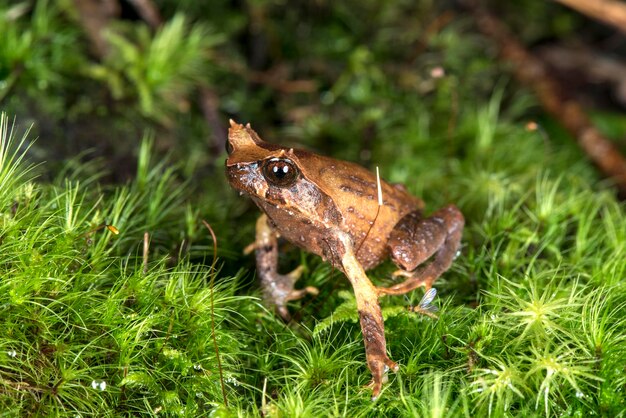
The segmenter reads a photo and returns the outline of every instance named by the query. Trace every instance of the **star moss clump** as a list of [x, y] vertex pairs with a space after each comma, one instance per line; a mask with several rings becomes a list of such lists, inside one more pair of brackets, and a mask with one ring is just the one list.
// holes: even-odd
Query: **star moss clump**
[[[70, 162], [69, 169], [50, 182], [36, 176], [44, 168], [28, 165], [28, 136], [16, 141], [4, 116], [0, 128], [0, 409], [10, 416], [104, 416], [137, 415], [193, 416], [566, 416], [616, 415], [625, 409], [626, 319], [626, 218], [624, 207], [567, 140], [554, 131], [547, 134], [527, 129], [520, 114], [501, 114], [501, 92], [496, 92], [489, 103], [459, 116], [459, 134], [448, 138], [424, 120], [381, 126], [383, 141], [375, 152], [389, 162], [385, 178], [406, 183], [408, 189], [426, 199], [427, 210], [455, 201], [468, 219], [462, 249], [452, 268], [437, 283], [438, 320], [405, 309], [419, 303], [423, 293], [419, 289], [406, 297], [382, 297], [388, 348], [401, 370], [390, 376], [377, 402], [370, 402], [369, 380], [354, 301], [346, 279], [318, 259], [299, 252], [284, 261], [305, 264], [301, 286], [318, 286], [320, 295], [290, 305], [295, 321], [286, 325], [260, 304], [251, 262], [239, 252], [251, 238], [255, 212], [241, 212], [246, 203], [227, 190], [220, 175], [200, 194], [178, 176], [176, 164], [154, 160], [150, 141], [145, 140], [139, 151], [136, 176], [124, 186], [102, 186], [98, 174], [102, 168], [97, 162]], [[391, 284], [389, 264], [368, 273], [380, 285]], [[218, 261], [212, 262], [213, 241], [201, 222], [204, 218], [218, 233]]]
[[[185, 210], [185, 192], [177, 182], [173, 169], [151, 164], [149, 141], [143, 142], [137, 177], [127, 185], [108, 189], [99, 186], [96, 178], [80, 178], [85, 171], [67, 173], [64, 180], [50, 183], [39, 181], [35, 175], [41, 168], [28, 165], [25, 156], [28, 149], [27, 136], [17, 142], [3, 114], [0, 125], [0, 409], [8, 416], [109, 416], [168, 413], [174, 415], [200, 416], [215, 408], [215, 400], [222, 398], [213, 334], [220, 348], [225, 384], [236, 390], [242, 377], [247, 341], [235, 324], [242, 320], [248, 306], [257, 306], [246, 296], [233, 296], [238, 286], [238, 277], [222, 277], [212, 290], [207, 284], [218, 272], [208, 256], [207, 263], [192, 263], [182, 254], [176, 261], [163, 249], [173, 241], [171, 233], [182, 229], [200, 234], [199, 220], [182, 216], [183, 223], [173, 221]], [[150, 245], [144, 256], [143, 244]], [[144, 243], [144, 231], [149, 233]]]

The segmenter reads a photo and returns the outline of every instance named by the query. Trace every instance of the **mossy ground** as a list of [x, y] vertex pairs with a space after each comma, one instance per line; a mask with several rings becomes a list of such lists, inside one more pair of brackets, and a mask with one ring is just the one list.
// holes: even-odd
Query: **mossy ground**
[[[626, 219], [623, 206], [597, 180], [593, 171], [568, 142], [554, 144], [519, 123], [497, 120], [498, 97], [474, 115], [476, 133], [458, 141], [440, 140], [412, 146], [425, 152], [408, 152], [407, 145], [392, 140], [388, 152], [397, 153], [394, 163], [381, 165], [388, 178], [405, 182], [411, 191], [427, 196], [430, 210], [449, 201], [457, 202], [468, 218], [463, 248], [452, 269], [438, 282], [439, 321], [405, 311], [405, 307], [419, 302], [421, 290], [404, 297], [383, 297], [389, 352], [402, 368], [390, 378], [378, 402], [369, 401], [368, 377], [356, 313], [346, 280], [314, 257], [302, 254], [300, 260], [308, 267], [302, 283], [320, 287], [319, 297], [292, 304], [300, 324], [287, 327], [260, 304], [249, 261], [238, 271], [243, 258], [227, 243], [236, 222], [233, 209], [244, 203], [220, 186], [228, 198], [209, 206], [188, 195], [185, 184], [178, 184], [167, 164], [151, 165], [149, 143], [144, 141], [136, 178], [125, 186], [101, 188], [96, 178], [67, 173], [63, 181], [43, 183], [33, 175], [43, 167], [28, 167], [23, 142], [9, 141], [7, 119], [3, 119], [0, 181], [1, 229], [0, 362], [2, 411], [7, 416], [158, 414], [175, 416], [226, 415], [309, 416], [591, 415], [616, 415], [624, 408], [626, 300], [623, 284], [626, 266]], [[211, 241], [200, 220], [218, 225], [219, 268], [211, 269]], [[214, 322], [229, 406], [223, 403], [211, 329]], [[435, 143], [447, 148], [462, 148], [465, 159], [451, 159], [434, 155]], [[389, 265], [369, 274], [380, 283], [389, 282]], [[144, 232], [151, 234], [147, 266], [142, 254]], [[251, 228], [244, 228], [238, 241], [252, 240]], [[215, 274], [213, 316], [209, 282]], [[119, 235], [103, 225], [114, 225]]]
[[[157, 35], [126, 21], [108, 62], [92, 63], [66, 3], [37, 1], [33, 10], [0, 1], [0, 19], [6, 35], [0, 41], [0, 105], [18, 118], [2, 118], [0, 156], [0, 416], [269, 416], [273, 417], [364, 416], [620, 416], [626, 408], [626, 210], [572, 141], [538, 109], [532, 97], [505, 78], [482, 39], [473, 34], [463, 18], [433, 30], [406, 16], [440, 16], [431, 3], [366, 1], [353, 11], [341, 2], [313, 6], [301, 3], [284, 12], [277, 1], [256, 1], [247, 16], [224, 1], [211, 2], [212, 8], [161, 1], [165, 14], [180, 6], [191, 17], [205, 13], [212, 32], [201, 22], [172, 17]], [[295, 321], [287, 326], [261, 304], [252, 258], [240, 252], [253, 239], [256, 208], [229, 188], [221, 170], [222, 155], [206, 153], [207, 128], [199, 111], [183, 107], [195, 87], [209, 85], [222, 98], [221, 112], [251, 123], [265, 140], [309, 146], [322, 153], [379, 167], [384, 179], [405, 184], [432, 211], [452, 201], [467, 217], [463, 246], [452, 268], [436, 283], [439, 320], [406, 311], [421, 300], [421, 289], [403, 297], [382, 297], [389, 356], [400, 364], [376, 402], [370, 402], [369, 377], [354, 301], [347, 279], [314, 256], [284, 247], [283, 272], [301, 263], [307, 268], [299, 286], [318, 286], [321, 294], [291, 304]], [[315, 79], [316, 91], [291, 93], [261, 85], [249, 86], [231, 69], [244, 62], [233, 41], [252, 17], [265, 16], [269, 59], [281, 58], [297, 77]], [[96, 149], [123, 132], [115, 151], [137, 148], [136, 169], [125, 184], [110, 184], [123, 167], [83, 154], [34, 166], [30, 163], [57, 155], [44, 124], [60, 135], [94, 136]], [[623, 115], [598, 113], [594, 120], [613, 138], [624, 134]], [[368, 274], [376, 283], [390, 285], [393, 266], [387, 263]], [[531, 2], [546, 14], [526, 8], [517, 18], [563, 13]], [[213, 265], [214, 242], [201, 221], [206, 220], [216, 232], [218, 259]], [[150, 126], [157, 125], [143, 140], [129, 125]], [[214, 342], [218, 346], [227, 404], [223, 396]], [[565, 16], [560, 27], [571, 31], [576, 19]], [[169, 159], [160, 158], [162, 148], [177, 144]], [[39, 139], [24, 132], [32, 117]], [[156, 78], [152, 62], [169, 63]], [[557, 30], [533, 27], [529, 37]], [[220, 41], [227, 47], [211, 54]], [[150, 243], [144, 256], [145, 232]]]

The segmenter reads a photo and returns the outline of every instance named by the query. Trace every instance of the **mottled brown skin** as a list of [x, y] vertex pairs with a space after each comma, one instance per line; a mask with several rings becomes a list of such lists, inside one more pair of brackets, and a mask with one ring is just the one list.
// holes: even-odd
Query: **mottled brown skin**
[[[422, 201], [408, 194], [403, 186], [380, 182], [384, 204], [379, 209], [376, 176], [359, 165], [265, 142], [249, 127], [232, 122], [229, 131], [229, 156], [226, 162], [226, 174], [231, 185], [251, 197], [264, 213], [258, 220], [254, 247], [258, 272], [268, 303], [273, 304], [284, 319], [289, 319], [286, 303], [317, 292], [312, 286], [296, 291], [294, 285], [300, 274], [300, 268], [284, 276], [277, 272], [278, 255], [277, 240], [278, 235], [308, 251], [317, 254], [345, 273], [354, 290], [364, 339], [367, 363], [372, 375], [373, 400], [379, 396], [386, 370], [398, 371], [398, 365], [387, 357], [383, 322], [378, 297], [387, 294], [400, 295], [422, 286], [428, 289], [439, 276], [449, 268], [459, 248], [464, 221], [462, 213], [452, 204], [425, 218], [421, 217]], [[401, 268], [393, 276], [406, 276], [406, 281], [388, 288], [375, 287], [364, 273], [389, 257]]]

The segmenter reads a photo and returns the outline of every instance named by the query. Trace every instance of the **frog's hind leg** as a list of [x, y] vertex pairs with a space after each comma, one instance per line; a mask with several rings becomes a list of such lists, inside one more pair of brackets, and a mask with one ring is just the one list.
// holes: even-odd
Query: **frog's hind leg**
[[261, 215], [257, 221], [256, 226], [256, 239], [254, 243], [247, 248], [254, 247], [257, 269], [267, 303], [275, 305], [278, 312], [282, 318], [287, 321], [291, 318], [286, 305], [288, 301], [297, 300], [308, 294], [316, 295], [318, 292], [317, 288], [311, 286], [298, 290], [294, 289], [295, 282], [299, 279], [303, 269], [302, 265], [286, 275], [279, 274], [277, 270], [278, 264], [278, 234], [269, 226], [266, 215]]
[[[463, 216], [456, 206], [450, 205], [439, 210], [429, 217], [424, 219], [419, 219], [419, 213], [413, 212], [401, 219], [391, 235], [388, 243], [393, 261], [402, 269], [396, 272], [393, 276], [404, 276], [409, 278], [403, 282], [387, 288], [377, 287], [379, 294], [397, 295], [406, 293], [422, 285], [427, 289], [431, 288], [434, 281], [449, 268], [454, 259], [459, 248], [464, 224]], [[418, 266], [432, 258], [432, 260], [425, 266], [418, 268]]]
[[383, 319], [378, 300], [378, 293], [356, 257], [350, 238], [344, 233], [339, 235], [341, 258], [341, 265], [354, 290], [365, 347], [367, 365], [372, 375], [372, 380], [369, 386], [372, 388], [372, 400], [378, 399], [382, 386], [385, 381], [387, 370], [398, 371], [399, 366], [387, 356]]

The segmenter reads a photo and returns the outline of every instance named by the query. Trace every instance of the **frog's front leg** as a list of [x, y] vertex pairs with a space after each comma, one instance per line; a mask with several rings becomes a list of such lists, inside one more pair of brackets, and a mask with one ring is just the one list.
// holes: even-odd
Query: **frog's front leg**
[[[410, 277], [403, 282], [387, 288], [378, 288], [379, 294], [389, 294], [396, 295], [405, 293], [423, 285], [427, 289], [431, 288], [434, 281], [449, 268], [459, 248], [464, 224], [464, 218], [461, 212], [453, 204], [436, 211], [431, 217], [420, 219], [419, 212], [413, 212], [402, 218], [390, 236], [388, 245], [393, 261], [403, 269], [395, 274]], [[431, 258], [433, 259], [425, 266], [418, 269], [419, 265]]]
[[372, 400], [377, 399], [382, 387], [386, 371], [391, 368], [395, 373], [398, 369], [398, 365], [387, 357], [382, 313], [378, 301], [378, 292], [367, 276], [363, 268], [357, 259], [353, 249], [353, 245], [348, 235], [340, 232], [339, 239], [342, 245], [340, 250], [341, 264], [347, 277], [352, 284], [355, 294], [359, 316], [365, 347], [367, 364], [372, 374]]
[[308, 294], [316, 295], [318, 292], [317, 288], [311, 286], [298, 290], [294, 289], [294, 285], [302, 273], [302, 265], [286, 275], [279, 274], [277, 270], [278, 264], [278, 234], [268, 225], [268, 220], [266, 215], [261, 215], [258, 219], [256, 225], [256, 239], [254, 245], [255, 255], [258, 275], [259, 275], [265, 298], [267, 303], [275, 305], [278, 312], [282, 318], [287, 321], [291, 318], [287, 308], [287, 302], [299, 299]]

